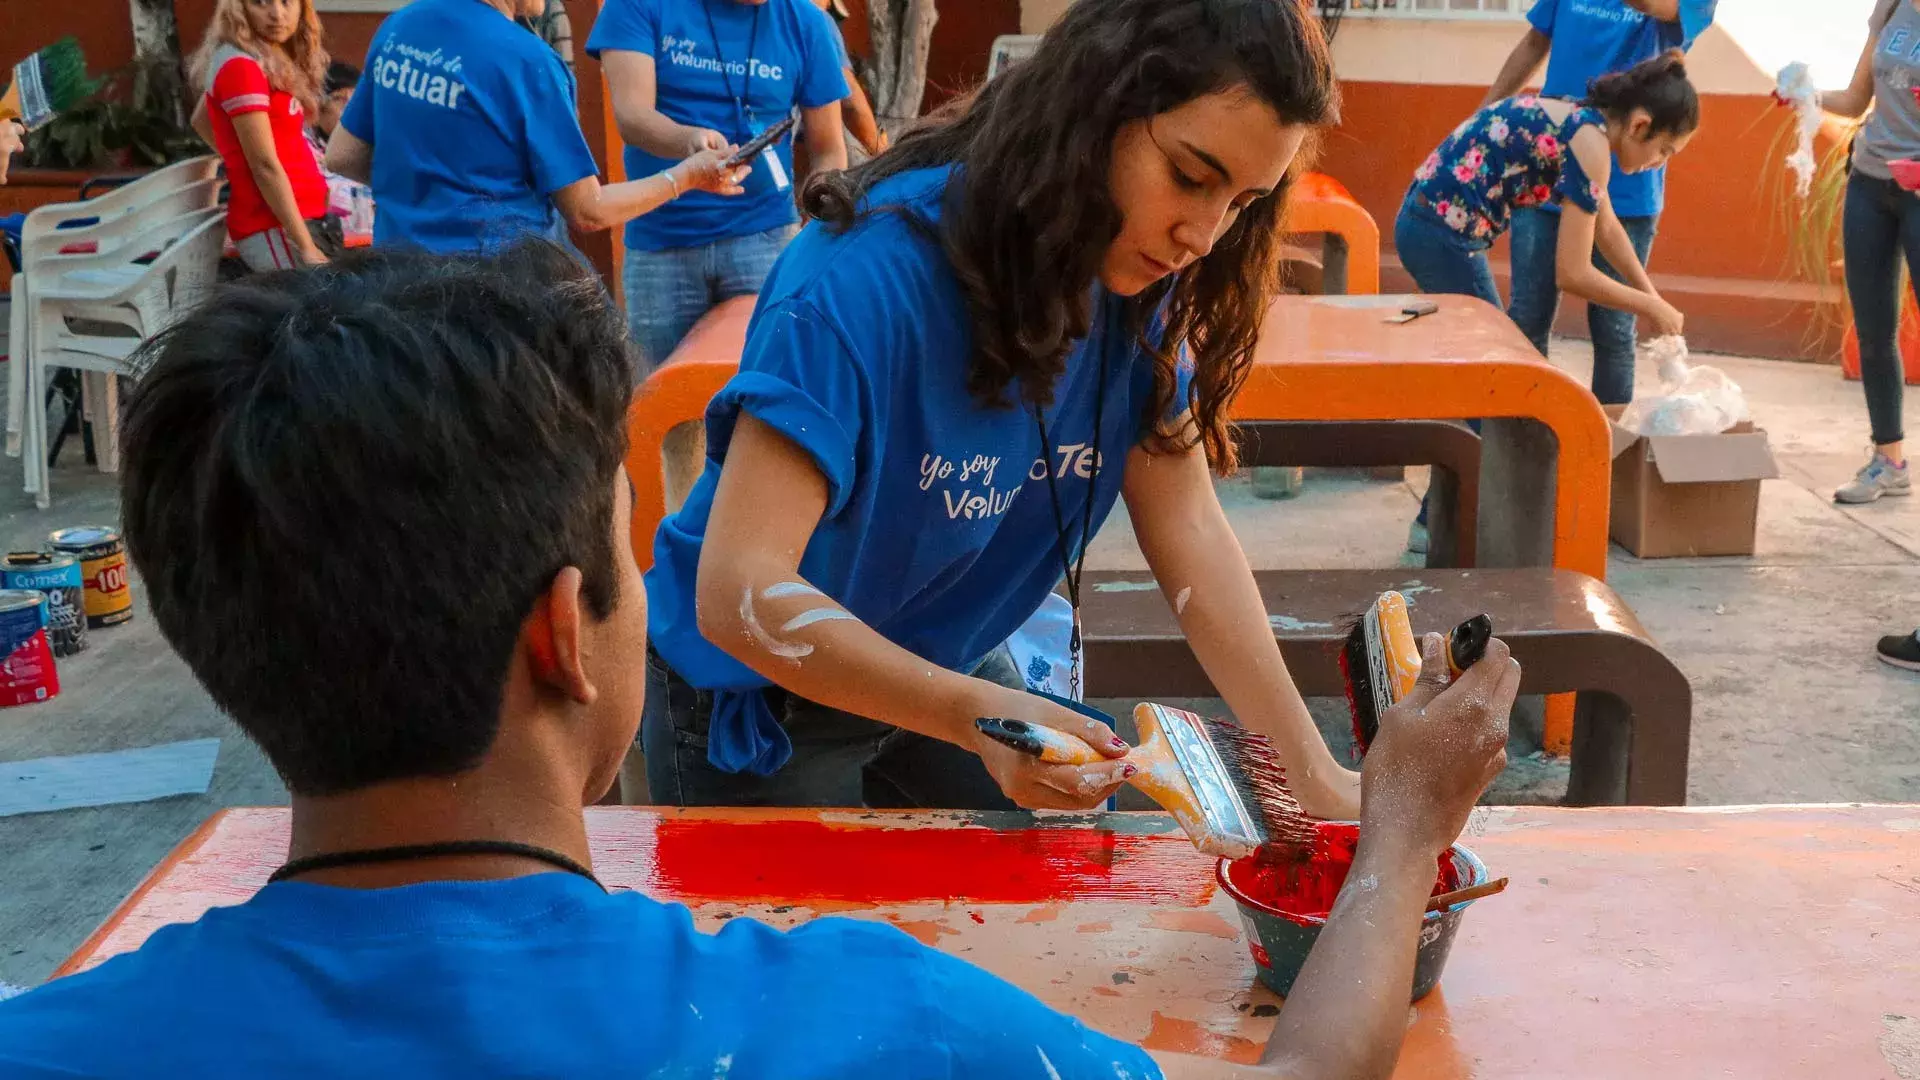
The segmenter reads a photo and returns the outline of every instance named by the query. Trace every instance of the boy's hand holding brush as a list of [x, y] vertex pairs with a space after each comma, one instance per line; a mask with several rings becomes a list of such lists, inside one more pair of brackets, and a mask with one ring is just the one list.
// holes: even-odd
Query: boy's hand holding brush
[[1284, 1006], [1268, 1045], [1267, 1063], [1289, 1077], [1386, 1077], [1392, 1070], [1407, 1027], [1407, 990], [1412, 983], [1419, 924], [1434, 884], [1436, 859], [1456, 840], [1480, 795], [1504, 766], [1509, 712], [1519, 689], [1520, 669], [1500, 640], [1487, 641], [1483, 656], [1450, 682], [1447, 639], [1430, 633], [1423, 642], [1421, 675], [1408, 692], [1380, 716], [1377, 735], [1362, 767], [1363, 812], [1354, 862], [1326, 923]]

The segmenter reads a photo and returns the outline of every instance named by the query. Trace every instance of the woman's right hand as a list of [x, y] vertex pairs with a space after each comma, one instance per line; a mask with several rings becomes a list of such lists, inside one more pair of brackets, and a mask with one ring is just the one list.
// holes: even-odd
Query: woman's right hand
[[751, 169], [746, 165], [730, 167], [725, 164], [736, 148], [729, 146], [716, 149], [707, 149], [694, 154], [669, 170], [674, 177], [681, 191], [700, 190], [722, 195], [738, 195], [744, 192], [741, 182]]
[[1656, 336], [1684, 335], [1684, 317], [1682, 313], [1662, 298], [1655, 296], [1652, 310], [1647, 314]]
[[1024, 809], [1087, 810], [1100, 806], [1137, 768], [1124, 758], [1130, 749], [1107, 725], [1040, 696], [973, 679], [978, 684], [966, 710], [976, 718], [1012, 719], [1052, 728], [1083, 741], [1098, 759], [1083, 765], [1048, 763], [979, 734], [970, 717], [966, 722], [967, 745], [977, 753], [1004, 794]]

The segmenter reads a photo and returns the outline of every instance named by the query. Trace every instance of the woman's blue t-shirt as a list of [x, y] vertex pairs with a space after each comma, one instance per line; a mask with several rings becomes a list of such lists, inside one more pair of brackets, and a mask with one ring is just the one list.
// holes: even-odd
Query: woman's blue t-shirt
[[564, 237], [551, 195], [598, 171], [575, 114], [575, 80], [547, 43], [479, 0], [416, 0], [382, 22], [369, 49], [365, 74], [341, 118], [342, 127], [373, 147], [371, 186], [376, 203], [374, 244], [414, 246], [438, 253], [462, 253], [500, 246], [527, 235]]
[[[931, 168], [890, 177], [870, 192], [872, 212], [843, 233], [811, 224], [788, 246], [759, 296], [738, 375], [715, 397], [707, 412], [708, 465], [682, 509], [661, 524], [647, 581], [651, 641], [673, 670], [698, 688], [742, 693], [717, 697], [709, 758], [721, 769], [771, 774], [791, 753], [784, 734], [758, 699], [767, 681], [701, 637], [696, 623], [693, 585], [720, 467], [742, 410], [782, 433], [809, 454], [829, 485], [828, 505], [800, 562], [801, 575], [889, 640], [941, 667], [967, 671], [1025, 621], [1062, 578], [1060, 535], [1046, 477], [1052, 472], [1073, 553], [1089, 498], [1095, 532], [1115, 505], [1128, 452], [1148, 435], [1155, 361], [1128, 330], [1127, 303], [1097, 287], [1092, 330], [1072, 351], [1044, 419], [1050, 445], [1043, 449], [1034, 414], [1012, 396], [1005, 407], [983, 406], [967, 389], [974, 340], [965, 297], [935, 234], [908, 222], [910, 212], [937, 226], [951, 171]], [[1103, 395], [1098, 470], [1093, 447], [1096, 403]], [[1187, 372], [1181, 371], [1175, 408], [1186, 399]]]

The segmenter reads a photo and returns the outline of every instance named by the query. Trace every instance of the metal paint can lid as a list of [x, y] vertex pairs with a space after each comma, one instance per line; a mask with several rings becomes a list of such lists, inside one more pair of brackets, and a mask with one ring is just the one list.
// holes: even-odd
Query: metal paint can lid
[[49, 570], [65, 568], [73, 565], [75, 561], [71, 555], [58, 552], [22, 551], [9, 553], [4, 556], [4, 565], [7, 570]]
[[0, 591], [0, 615], [31, 608], [36, 608], [46, 604], [47, 599], [44, 593], [37, 590], [8, 589]]
[[49, 542], [57, 549], [88, 548], [118, 542], [121, 538], [116, 530], [103, 526], [78, 526], [54, 531], [49, 537]]

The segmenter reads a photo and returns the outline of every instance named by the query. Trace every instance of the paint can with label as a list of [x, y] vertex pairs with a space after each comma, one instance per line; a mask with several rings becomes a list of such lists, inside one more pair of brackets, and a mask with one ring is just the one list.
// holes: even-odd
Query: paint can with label
[[13, 706], [50, 700], [60, 692], [55, 661], [45, 633], [48, 604], [46, 595], [35, 590], [0, 590], [0, 706]]
[[0, 589], [40, 591], [46, 595], [48, 601], [47, 638], [55, 657], [65, 657], [83, 651], [87, 644], [87, 627], [84, 608], [84, 583], [79, 562], [72, 555], [43, 552], [14, 552], [6, 555], [0, 563]]
[[87, 626], [94, 628], [116, 625], [130, 620], [134, 616], [124, 541], [115, 530], [100, 526], [82, 526], [54, 531], [48, 539], [54, 551], [72, 556], [80, 563], [84, 587], [84, 608]]

